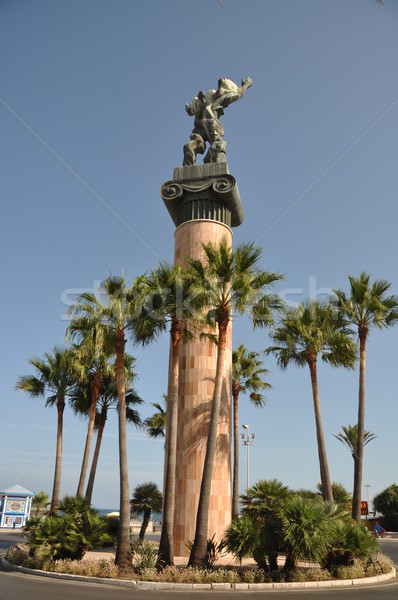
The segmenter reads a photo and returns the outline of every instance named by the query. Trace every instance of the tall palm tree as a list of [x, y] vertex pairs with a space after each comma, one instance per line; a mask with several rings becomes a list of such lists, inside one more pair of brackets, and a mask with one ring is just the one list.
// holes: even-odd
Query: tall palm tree
[[87, 322], [87, 327], [101, 328], [105, 339], [112, 345], [116, 356], [118, 399], [119, 467], [120, 477], [120, 511], [118, 539], [115, 563], [123, 574], [129, 574], [133, 572], [130, 542], [130, 512], [127, 452], [126, 411], [126, 400], [125, 367], [124, 360], [126, 340], [126, 334], [132, 331], [132, 325], [138, 310], [137, 302], [138, 297], [133, 288], [127, 286], [123, 277], [115, 276], [110, 276], [102, 282], [99, 289], [100, 295], [100, 300], [92, 293], [86, 292], [78, 296], [77, 303], [70, 307], [69, 312], [78, 322], [85, 318]]
[[78, 339], [80, 344], [74, 348], [79, 359], [80, 371], [80, 378], [82, 382], [90, 382], [91, 392], [91, 401], [88, 425], [80, 475], [76, 495], [82, 497], [84, 494], [84, 489], [88, 466], [93, 432], [96, 413], [96, 408], [99, 391], [104, 378], [111, 373], [112, 367], [109, 361], [112, 352], [112, 348], [109, 343], [109, 339], [104, 338], [103, 331], [100, 322], [93, 326], [91, 322], [84, 316], [80, 318], [77, 317], [72, 320], [67, 330], [67, 338]]
[[[331, 484], [334, 504], [339, 505], [341, 509], [346, 512], [349, 512], [351, 509], [352, 496], [345, 488], [341, 483], [336, 482], [332, 481]], [[322, 484], [318, 482], [317, 487], [319, 494], [323, 496], [322, 489]], [[315, 497], [318, 495], [314, 493], [311, 497]]]
[[[97, 402], [97, 409], [94, 427], [97, 432], [96, 441], [85, 496], [86, 500], [91, 504], [94, 483], [98, 461], [102, 440], [103, 432], [108, 416], [109, 409], [117, 408], [117, 400], [116, 365], [113, 363], [113, 372], [102, 380]], [[126, 416], [127, 422], [131, 423], [138, 428], [142, 427], [141, 419], [138, 412], [132, 407], [143, 403], [143, 401], [130, 386], [135, 377], [133, 369], [135, 360], [131, 355], [125, 353], [125, 375], [127, 384], [126, 393]], [[71, 405], [77, 415], [85, 416], [89, 415], [91, 410], [91, 402], [92, 396], [90, 384], [80, 385], [79, 384], [71, 399]]]
[[191, 282], [186, 273], [179, 264], [171, 266], [166, 263], [161, 263], [147, 276], [142, 277], [137, 287], [144, 299], [144, 303], [140, 317], [135, 322], [135, 339], [145, 345], [153, 341], [170, 326], [171, 344], [171, 387], [168, 398], [165, 455], [164, 505], [162, 515], [162, 526], [159, 547], [158, 564], [163, 566], [174, 564], [173, 548], [174, 544], [173, 536], [176, 475], [176, 454], [177, 446], [179, 359], [180, 340], [185, 341], [192, 338], [192, 333], [183, 325], [183, 321], [193, 316], [192, 304], [188, 301]]
[[[94, 451], [92, 461], [85, 497], [90, 503], [91, 501], [98, 460], [102, 439], [103, 430], [107, 419], [107, 415], [109, 408], [117, 408], [117, 402], [115, 402], [115, 392], [108, 389], [104, 393], [99, 399], [99, 405], [97, 437]], [[132, 424], [139, 429], [143, 426], [138, 411], [132, 408], [132, 406], [143, 403], [143, 400], [138, 396], [134, 390], [126, 390], [126, 418], [127, 422]], [[114, 391], [114, 383], [112, 387]]]
[[66, 398], [71, 395], [77, 382], [75, 369], [76, 363], [76, 356], [73, 350], [64, 348], [60, 346], [55, 346], [50, 353], [45, 353], [44, 359], [33, 357], [29, 361], [36, 371], [36, 375], [30, 376], [22, 376], [17, 380], [16, 389], [29, 393], [31, 397], [46, 397], [46, 406], [57, 406], [57, 435], [55, 469], [50, 513], [57, 515], [60, 498], [60, 492], [62, 461], [63, 416]]
[[345, 321], [337, 315], [332, 306], [314, 301], [309, 304], [300, 304], [295, 308], [287, 310], [277, 328], [271, 332], [271, 338], [278, 344], [270, 347], [265, 352], [275, 354], [279, 365], [282, 369], [286, 369], [288, 365], [292, 363], [300, 367], [308, 366], [310, 371], [317, 439], [321, 481], [324, 500], [333, 500], [322, 422], [317, 373], [317, 361], [319, 354], [323, 361], [334, 367], [342, 366], [346, 368], [354, 368], [356, 361], [356, 347], [350, 336], [350, 331], [347, 327]]
[[238, 421], [238, 408], [239, 394], [242, 393], [250, 392], [249, 398], [254, 405], [259, 408], [264, 408], [266, 399], [259, 391], [271, 388], [270, 384], [264, 381], [263, 376], [267, 374], [268, 370], [262, 367], [262, 361], [258, 352], [249, 352], [244, 344], [239, 344], [233, 352], [232, 357], [232, 386], [233, 408], [234, 453], [233, 474], [232, 503], [232, 518], [238, 517], [239, 511], [239, 444]]
[[154, 438], [164, 438], [166, 434], [167, 405], [167, 394], [163, 394], [163, 398], [164, 408], [158, 403], [150, 403], [155, 408], [157, 412], [152, 415], [144, 420], [143, 425], [149, 437]]
[[151, 513], [159, 513], [162, 509], [162, 502], [163, 500], [162, 495], [157, 485], [152, 482], [139, 485], [135, 489], [131, 501], [131, 511], [136, 514], [143, 515], [143, 520], [138, 539], [143, 540], [150, 519]]
[[340, 312], [357, 330], [359, 341], [359, 383], [357, 444], [354, 459], [354, 483], [352, 509], [352, 516], [357, 522], [361, 522], [361, 502], [364, 440], [365, 424], [365, 391], [366, 369], [366, 345], [369, 332], [372, 328], [390, 328], [398, 322], [398, 295], [387, 295], [391, 285], [387, 280], [376, 280], [371, 284], [369, 273], [363, 272], [357, 277], [349, 276], [350, 290], [348, 294], [340, 290], [334, 290]]
[[[347, 446], [351, 452], [353, 458], [355, 461], [355, 454], [357, 445], [358, 433], [358, 426], [356, 423], [354, 426], [348, 425], [348, 427], [341, 426], [342, 432], [334, 436], [337, 439]], [[377, 437], [376, 435], [368, 431], [364, 431], [364, 446]]]
[[233, 311], [239, 314], [247, 312], [251, 313], [257, 324], [264, 326], [271, 323], [273, 318], [273, 308], [280, 308], [280, 299], [273, 295], [267, 295], [265, 291], [283, 276], [267, 272], [259, 268], [261, 249], [251, 244], [241, 244], [233, 251], [224, 238], [219, 245], [203, 244], [205, 260], [188, 259], [195, 280], [191, 290], [194, 302], [198, 301], [200, 305], [207, 307], [207, 323], [216, 328], [218, 336], [216, 370], [207, 442], [197, 514], [195, 535], [188, 564], [195, 567], [204, 567], [206, 560], [209, 506], [213, 468], [217, 444], [217, 434], [223, 381], [225, 376], [224, 367], [228, 329]]

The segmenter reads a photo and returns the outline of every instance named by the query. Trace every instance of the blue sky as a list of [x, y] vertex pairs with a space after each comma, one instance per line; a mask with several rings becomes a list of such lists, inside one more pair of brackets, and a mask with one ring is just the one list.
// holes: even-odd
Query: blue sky
[[[225, 0], [222, 7], [216, 0], [112, 0], [35, 0], [2, 0], [0, 7], [0, 155], [2, 291], [2, 355], [0, 439], [0, 488], [17, 483], [33, 491], [52, 491], [57, 411], [13, 389], [18, 376], [31, 373], [27, 360], [63, 342], [66, 326], [65, 314], [74, 293], [94, 287], [109, 274], [124, 273], [129, 282], [161, 260], [173, 260], [174, 227], [158, 192], [182, 161], [182, 148], [194, 126], [183, 107], [200, 89], [215, 88], [220, 76], [239, 81], [250, 74], [255, 83], [242, 100], [228, 108], [223, 118], [229, 170], [237, 180], [245, 212], [245, 221], [234, 233], [234, 242], [255, 241], [263, 247], [263, 267], [287, 275], [277, 289], [290, 304], [321, 295], [331, 288], [347, 288], [347, 276], [364, 270], [392, 282], [392, 292], [398, 293], [398, 270], [396, 256], [398, 124], [398, 79], [395, 72], [398, 49], [398, 0], [386, 0], [383, 8], [373, 0]], [[258, 411], [241, 398], [240, 423], [248, 423], [256, 435], [250, 463], [251, 481], [276, 477], [292, 487], [315, 488], [319, 475], [309, 373], [293, 367], [282, 373], [271, 358], [267, 360], [272, 387], [265, 410]], [[366, 428], [378, 436], [365, 450], [364, 484], [369, 484], [371, 497], [396, 480], [398, 406], [396, 384], [398, 330], [371, 332], [368, 347]], [[351, 490], [353, 465], [350, 453], [333, 437], [343, 425], [356, 423], [358, 374], [319, 365], [319, 385], [331, 477]], [[166, 335], [155, 347], [131, 350], [137, 358], [137, 390], [146, 401], [142, 417], [151, 414], [150, 402], [158, 402], [167, 385], [168, 344]], [[107, 423], [93, 498], [96, 507], [118, 507], [117, 421], [114, 413]], [[130, 428], [128, 442], [130, 487], [151, 479], [162, 485], [163, 445]], [[75, 494], [87, 425], [65, 410], [64, 456], [61, 493]], [[234, 323], [234, 340], [260, 352], [270, 343], [264, 331], [255, 332], [244, 318]], [[242, 453], [241, 488], [245, 487], [246, 471]]]

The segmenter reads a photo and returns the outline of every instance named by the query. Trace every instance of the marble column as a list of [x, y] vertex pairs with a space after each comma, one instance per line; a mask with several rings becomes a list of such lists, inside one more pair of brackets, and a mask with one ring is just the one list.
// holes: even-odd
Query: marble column
[[[198, 334], [194, 340], [180, 345], [179, 379], [178, 430], [175, 511], [174, 538], [174, 556], [186, 556], [190, 553], [185, 544], [194, 538], [198, 502], [204, 462], [216, 366], [217, 347], [208, 340], [201, 341]], [[186, 265], [186, 257], [204, 259], [202, 244], [209, 242], [217, 245], [223, 238], [232, 246], [232, 227], [239, 225], [243, 219], [243, 211], [235, 179], [229, 174], [226, 162], [175, 168], [173, 179], [162, 186], [161, 195], [176, 226], [174, 259], [176, 263]], [[208, 537], [216, 536], [216, 540], [220, 540], [231, 521], [232, 444], [231, 385], [232, 357], [232, 328], [230, 324], [228, 335], [227, 353], [218, 429], [218, 442], [213, 474], [210, 503]]]

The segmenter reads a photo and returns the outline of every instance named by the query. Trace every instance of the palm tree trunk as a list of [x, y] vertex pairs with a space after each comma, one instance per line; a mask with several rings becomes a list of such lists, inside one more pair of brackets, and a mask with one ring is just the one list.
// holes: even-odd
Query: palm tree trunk
[[62, 469], [62, 447], [63, 425], [63, 415], [65, 404], [64, 396], [60, 396], [57, 401], [57, 432], [56, 455], [53, 488], [50, 513], [54, 515], [58, 515], [58, 508], [60, 501], [61, 467]]
[[99, 420], [97, 435], [96, 444], [94, 451], [90, 473], [87, 486], [85, 497], [87, 501], [91, 504], [92, 496], [93, 489], [97, 466], [100, 450], [102, 439], [103, 432], [106, 420], [106, 414], [107, 410], [104, 405]]
[[317, 377], [316, 356], [310, 355], [308, 358], [308, 363], [310, 371], [313, 396], [314, 410], [315, 416], [318, 450], [322, 488], [322, 493], [324, 501], [333, 501], [333, 497], [328, 465], [326, 449], [324, 438], [319, 395]]
[[197, 514], [195, 536], [193, 545], [189, 559], [188, 566], [204, 568], [206, 563], [209, 509], [211, 486], [214, 461], [217, 445], [217, 434], [221, 399], [222, 387], [224, 376], [224, 363], [225, 359], [228, 321], [228, 315], [224, 321], [218, 324], [219, 335], [218, 340], [217, 361], [215, 381], [206, 451]]
[[173, 536], [175, 501], [176, 471], [177, 437], [178, 415], [178, 393], [179, 389], [178, 385], [179, 373], [179, 345], [181, 329], [181, 322], [172, 323], [171, 333], [172, 343], [172, 363], [171, 367], [172, 375], [172, 384], [171, 397], [167, 407], [169, 414], [169, 426], [167, 434], [166, 455], [166, 465], [161, 537], [160, 539], [158, 557], [158, 566], [174, 565], [174, 540]]
[[239, 388], [239, 384], [237, 385], [233, 384], [233, 388], [232, 392], [233, 398], [233, 416], [234, 442], [234, 454], [233, 477], [232, 504], [232, 517], [233, 519], [239, 515], [239, 443], [238, 420], [238, 408]]
[[297, 562], [294, 550], [293, 551], [292, 549], [287, 552], [286, 557], [285, 563], [283, 569], [284, 571], [288, 571], [296, 568], [297, 564]]
[[144, 511], [143, 520], [141, 527], [139, 535], [139, 540], [143, 541], [148, 525], [150, 517], [151, 511], [149, 510]]
[[125, 392], [124, 355], [125, 342], [124, 333], [122, 329], [116, 333], [115, 347], [117, 368], [118, 408], [119, 459], [120, 481], [120, 510], [118, 540], [115, 560], [115, 564], [119, 567], [121, 574], [130, 574], [133, 572], [130, 539], [130, 508], [127, 455], [126, 409]]
[[352, 518], [359, 523], [361, 522], [361, 503], [363, 460], [364, 436], [365, 414], [365, 387], [366, 365], [366, 348], [367, 328], [362, 329], [364, 330], [359, 329], [360, 351], [359, 382], [358, 415], [357, 438], [357, 444], [354, 459], [354, 481], [352, 507]]
[[99, 391], [101, 383], [101, 378], [95, 374], [94, 377], [92, 395], [89, 419], [85, 445], [80, 476], [76, 495], [82, 498], [84, 493], [84, 488], [88, 465], [93, 431], [96, 413], [96, 409]]

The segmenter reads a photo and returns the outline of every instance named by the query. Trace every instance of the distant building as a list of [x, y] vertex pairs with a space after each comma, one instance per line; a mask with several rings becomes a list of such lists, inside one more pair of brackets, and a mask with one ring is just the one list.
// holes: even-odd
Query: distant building
[[36, 494], [18, 485], [15, 486], [0, 492], [0, 528], [20, 528], [24, 527], [27, 520], [29, 519], [32, 499], [32, 497]]

